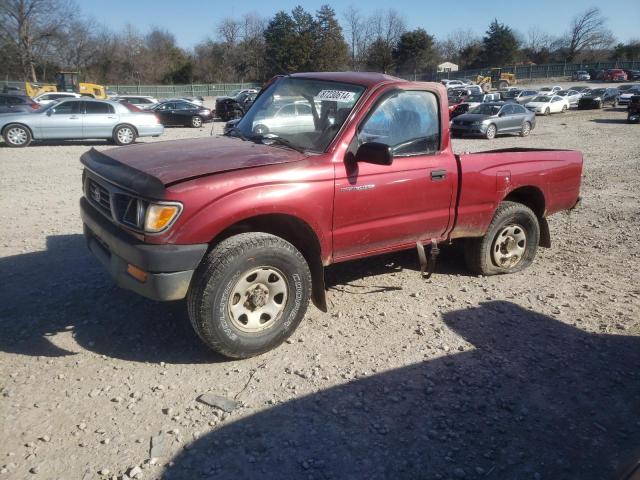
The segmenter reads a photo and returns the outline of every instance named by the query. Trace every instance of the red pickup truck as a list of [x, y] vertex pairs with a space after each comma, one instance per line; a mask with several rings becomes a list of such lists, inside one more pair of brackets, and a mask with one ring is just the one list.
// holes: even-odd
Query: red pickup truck
[[532, 263], [538, 246], [551, 246], [547, 216], [576, 206], [581, 183], [582, 157], [581, 152], [514, 148], [456, 156], [451, 149], [446, 88], [436, 83], [418, 83], [374, 73], [305, 73], [273, 78], [243, 118], [222, 136], [136, 145], [99, 152], [93, 149], [82, 155], [84, 196], [79, 204], [89, 247], [120, 286], [156, 300], [186, 299], [192, 326], [207, 345], [226, 356], [244, 358], [270, 350], [290, 336], [305, 315], [309, 300], [326, 312], [324, 268], [332, 264], [402, 249], [417, 248], [423, 269], [431, 270], [438, 244], [464, 238], [468, 268], [481, 275], [517, 272]]

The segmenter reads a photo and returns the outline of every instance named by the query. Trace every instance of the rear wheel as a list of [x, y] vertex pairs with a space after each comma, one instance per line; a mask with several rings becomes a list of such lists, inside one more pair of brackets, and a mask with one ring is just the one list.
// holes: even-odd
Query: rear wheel
[[3, 133], [3, 137], [5, 142], [9, 147], [16, 148], [25, 147], [29, 145], [32, 141], [32, 137], [31, 133], [29, 129], [23, 125], [17, 124], [11, 124], [6, 126]]
[[540, 234], [539, 222], [533, 211], [524, 205], [515, 202], [505, 201], [500, 204], [489, 227], [485, 236], [468, 240], [466, 245], [465, 256], [468, 268], [476, 273], [484, 275], [491, 275], [516, 272], [522, 270], [531, 264], [536, 255]]
[[223, 241], [208, 254], [196, 271], [187, 297], [189, 316], [195, 331], [210, 348], [223, 355], [234, 358], [245, 358], [261, 354], [278, 346], [293, 333], [305, 315], [311, 293], [311, 277], [309, 268], [302, 254], [290, 243], [279, 237], [264, 233], [243, 233]]
[[128, 125], [120, 125], [114, 130], [113, 139], [116, 144], [122, 146], [129, 145], [135, 142], [137, 135], [135, 130], [132, 126]]
[[499, 83], [499, 89], [502, 90], [507, 89], [505, 88], [509, 87], [509, 83], [507, 81], [503, 80], [502, 79]]
[[547, 107], [544, 112], [545, 117], [546, 116], [550, 115], [550, 109], [551, 108]]
[[487, 127], [487, 129], [485, 135], [486, 138], [491, 140], [491, 139], [495, 138], [497, 131], [497, 129], [495, 125], [492, 124]]
[[529, 135], [531, 130], [531, 126], [530, 122], [526, 121], [522, 124], [520, 135], [523, 137], [525, 137]]
[[203, 119], [200, 116], [196, 115], [192, 117], [191, 122], [191, 126], [195, 128], [199, 128], [202, 127], [203, 123]]

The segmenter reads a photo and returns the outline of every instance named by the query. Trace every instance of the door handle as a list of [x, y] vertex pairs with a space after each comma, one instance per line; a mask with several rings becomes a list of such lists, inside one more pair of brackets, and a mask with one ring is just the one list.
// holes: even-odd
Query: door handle
[[110, 119], [114, 119], [117, 117], [113, 116], [109, 116], [106, 118]]
[[79, 117], [75, 115], [73, 115], [68, 118], [72, 119], [78, 119]]
[[442, 169], [438, 169], [440, 170], [432, 170], [431, 173], [431, 179], [434, 181], [440, 181], [446, 178], [446, 170]]

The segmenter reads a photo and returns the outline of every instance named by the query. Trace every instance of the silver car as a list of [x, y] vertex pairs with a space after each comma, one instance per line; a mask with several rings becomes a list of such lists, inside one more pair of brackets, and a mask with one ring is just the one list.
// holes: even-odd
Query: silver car
[[282, 132], [293, 133], [297, 133], [306, 132], [314, 128], [314, 120], [311, 108], [309, 104], [298, 101], [298, 102], [282, 104], [274, 104], [271, 108], [266, 110], [263, 115], [255, 118], [253, 124], [253, 132], [257, 134], [278, 133]]
[[8, 147], [24, 147], [30, 144], [32, 140], [59, 139], [105, 139], [112, 140], [119, 145], [127, 145], [133, 143], [137, 137], [150, 136], [159, 136], [165, 131], [155, 114], [143, 112], [136, 107], [112, 101], [103, 101], [84, 98], [64, 100], [45, 106], [31, 114], [8, 114], [0, 116], [0, 133]]

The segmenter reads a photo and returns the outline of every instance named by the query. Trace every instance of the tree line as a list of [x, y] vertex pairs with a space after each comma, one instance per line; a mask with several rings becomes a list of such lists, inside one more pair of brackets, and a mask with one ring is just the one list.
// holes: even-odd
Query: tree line
[[449, 61], [459, 65], [460, 69], [486, 68], [501, 65], [576, 62], [589, 63], [610, 60], [640, 61], [640, 40], [617, 43], [600, 9], [592, 8], [578, 14], [572, 19], [563, 35], [552, 36], [535, 27], [523, 34], [495, 19], [482, 36], [465, 29], [456, 29], [440, 40], [423, 28], [408, 29], [405, 17], [393, 9], [366, 14], [352, 5], [339, 14], [328, 4], [312, 13], [299, 6], [290, 11], [280, 11], [268, 19], [256, 13], [248, 13], [236, 18], [224, 18], [217, 23], [211, 35], [189, 50], [180, 47], [172, 33], [157, 26], [144, 34], [130, 25], [119, 31], [114, 31], [92, 19], [83, 18], [73, 0], [0, 0], [0, 73], [4, 78], [34, 81], [50, 81], [58, 70], [82, 71], [83, 80], [109, 84], [122, 83], [157, 84], [209, 83], [263, 81], [276, 74], [310, 71], [366, 70], [405, 75], [434, 71], [440, 62]]

